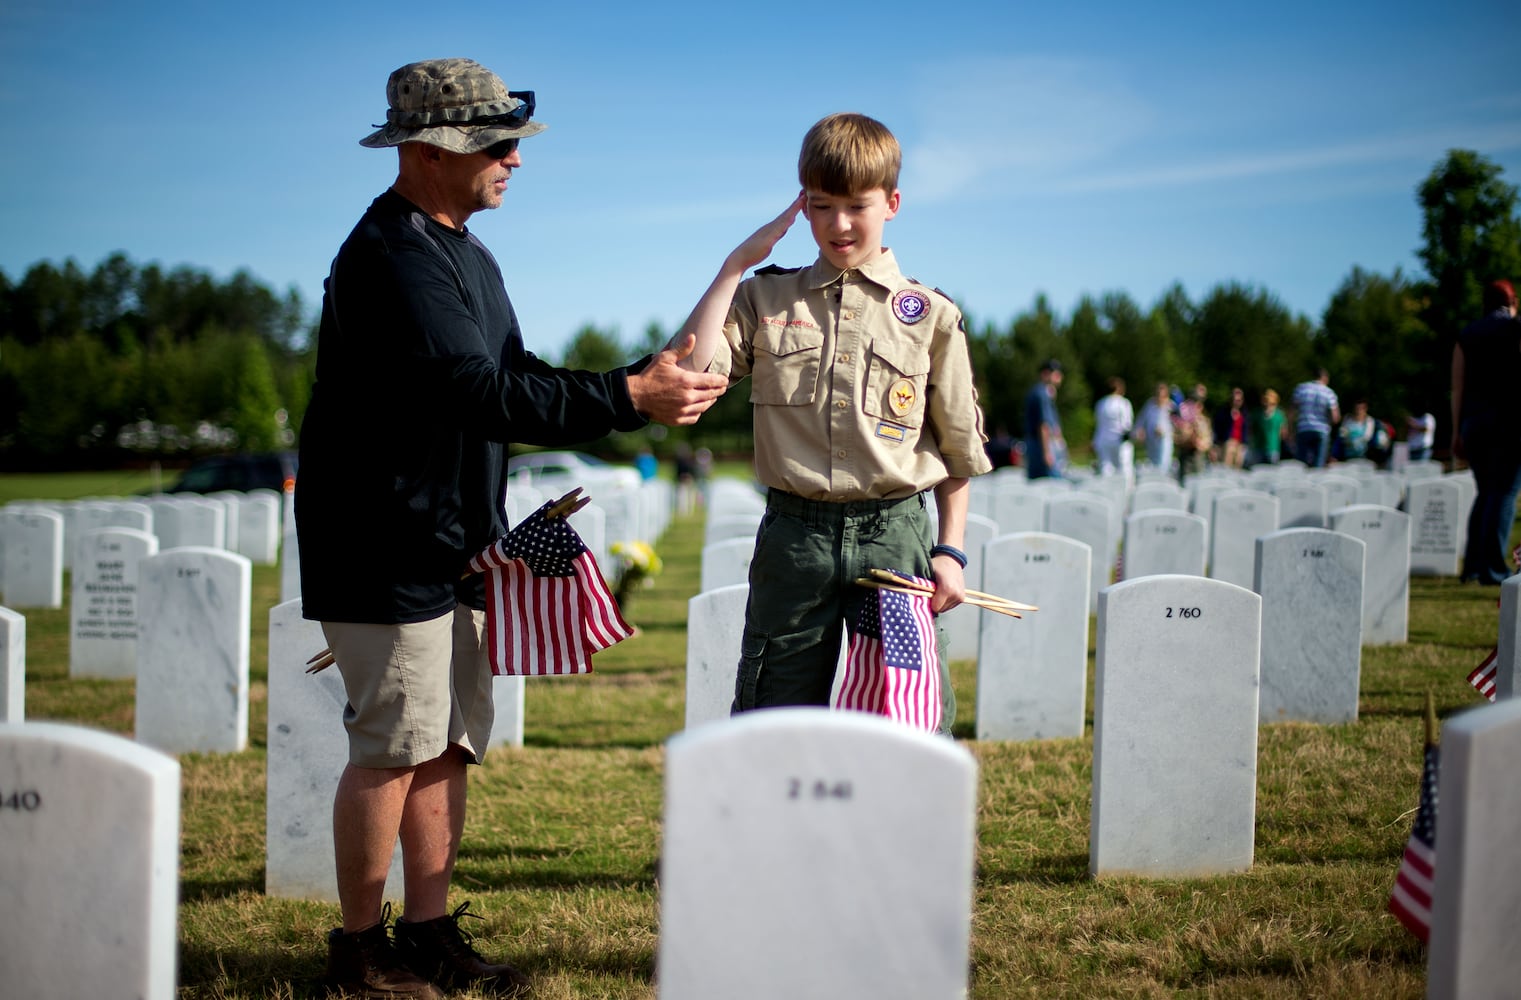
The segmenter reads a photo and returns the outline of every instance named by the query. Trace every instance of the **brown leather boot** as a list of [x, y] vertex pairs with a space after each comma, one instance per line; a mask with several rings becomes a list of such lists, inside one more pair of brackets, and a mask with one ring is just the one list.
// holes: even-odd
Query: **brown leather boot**
[[399, 917], [395, 923], [395, 944], [399, 956], [414, 973], [448, 989], [464, 989], [470, 986], [501, 997], [527, 997], [531, 988], [529, 977], [511, 965], [488, 963], [476, 952], [459, 926], [460, 917], [482, 919], [478, 914], [467, 912], [468, 900], [446, 916], [414, 923]]
[[387, 922], [383, 919], [381, 923], [362, 931], [344, 934], [341, 927], [331, 930], [328, 937], [329, 950], [326, 983], [329, 994], [373, 1000], [443, 1000], [443, 993], [430, 982], [410, 971], [402, 961], [388, 933]]

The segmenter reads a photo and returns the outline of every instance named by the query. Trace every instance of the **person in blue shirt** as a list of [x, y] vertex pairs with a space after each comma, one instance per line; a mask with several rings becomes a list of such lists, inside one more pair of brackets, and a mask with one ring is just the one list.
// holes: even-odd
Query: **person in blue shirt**
[[1061, 478], [1065, 466], [1066, 448], [1055, 403], [1056, 393], [1063, 380], [1062, 365], [1057, 359], [1050, 359], [1043, 363], [1039, 371], [1039, 380], [1027, 393], [1025, 401], [1025, 464], [1028, 479], [1052, 477]]

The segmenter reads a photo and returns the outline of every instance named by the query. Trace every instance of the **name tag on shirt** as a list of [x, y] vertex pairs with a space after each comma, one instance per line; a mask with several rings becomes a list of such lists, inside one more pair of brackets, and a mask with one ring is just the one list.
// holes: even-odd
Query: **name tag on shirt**
[[899, 442], [905, 441], [906, 435], [906, 428], [879, 421], [876, 427], [875, 433], [878, 437]]

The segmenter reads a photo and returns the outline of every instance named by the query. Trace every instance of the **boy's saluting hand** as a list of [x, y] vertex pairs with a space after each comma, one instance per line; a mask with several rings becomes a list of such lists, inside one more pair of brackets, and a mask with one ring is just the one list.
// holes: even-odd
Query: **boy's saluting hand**
[[736, 290], [746, 270], [769, 257], [774, 246], [782, 239], [805, 204], [805, 195], [801, 193], [784, 211], [745, 240], [727, 257], [720, 271], [683, 326], [672, 338], [667, 348], [673, 348], [685, 343], [687, 337], [695, 337], [695, 346], [678, 362], [682, 367], [699, 372], [706, 370], [722, 338], [722, 327]]

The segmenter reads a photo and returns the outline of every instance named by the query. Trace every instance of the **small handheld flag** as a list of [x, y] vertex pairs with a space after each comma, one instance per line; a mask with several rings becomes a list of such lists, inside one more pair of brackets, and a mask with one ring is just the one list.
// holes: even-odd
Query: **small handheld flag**
[[563, 515], [569, 510], [562, 500], [547, 502], [470, 561], [470, 570], [487, 573], [486, 598], [488, 652], [493, 673], [504, 675], [566, 675], [592, 672], [591, 655], [634, 634], [620, 613], [593, 556]]
[[869, 596], [850, 632], [844, 676], [834, 707], [887, 716], [929, 733], [938, 730], [941, 720], [940, 666], [930, 602], [931, 582], [900, 574], [905, 579], [926, 588], [923, 592], [906, 589], [878, 589]]
[[1426, 706], [1426, 738], [1419, 804], [1412, 832], [1406, 844], [1387, 907], [1400, 922], [1423, 942], [1429, 941], [1434, 893], [1437, 792], [1439, 750], [1436, 740], [1436, 727], [1432, 696], [1428, 691]]

